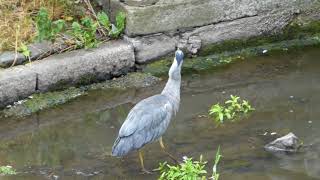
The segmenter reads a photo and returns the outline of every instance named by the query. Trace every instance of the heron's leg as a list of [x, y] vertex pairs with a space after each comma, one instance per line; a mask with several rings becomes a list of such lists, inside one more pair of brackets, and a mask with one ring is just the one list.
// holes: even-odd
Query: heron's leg
[[151, 172], [146, 169], [145, 168], [144, 163], [143, 154], [142, 150], [139, 149], [138, 151], [139, 157], [140, 162], [143, 175], [144, 174], [153, 174]]
[[175, 163], [179, 164], [179, 161], [176, 159], [178, 158], [176, 158], [168, 152], [167, 152], [163, 142], [163, 140], [161, 136], [159, 140], [160, 146], [163, 152], [169, 156], [174, 162], [175, 160]]

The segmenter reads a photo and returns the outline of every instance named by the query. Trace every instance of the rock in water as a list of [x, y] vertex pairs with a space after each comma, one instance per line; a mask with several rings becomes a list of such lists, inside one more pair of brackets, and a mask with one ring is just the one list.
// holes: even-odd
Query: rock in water
[[298, 136], [297, 138], [291, 131], [290, 133], [282, 137], [278, 138], [275, 140], [264, 146], [265, 150], [269, 152], [296, 152], [300, 149], [301, 145], [299, 142]]

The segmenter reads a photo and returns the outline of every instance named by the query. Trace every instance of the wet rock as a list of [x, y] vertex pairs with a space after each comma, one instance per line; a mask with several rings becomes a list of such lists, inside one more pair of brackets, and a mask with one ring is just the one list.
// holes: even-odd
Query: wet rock
[[[15, 52], [11, 51], [6, 51], [8, 52], [2, 52], [4, 53], [0, 54], [0, 67], [6, 68], [4, 67], [10, 67], [13, 63], [16, 55]], [[16, 63], [15, 63], [16, 65], [21, 64], [26, 61], [26, 59], [22, 54], [18, 53], [17, 56]]]
[[278, 138], [275, 140], [264, 146], [264, 147], [266, 151], [275, 153], [278, 152], [298, 152], [298, 151], [301, 146], [300, 142], [299, 144], [299, 139], [292, 133], [290, 131], [290, 133], [282, 137]]
[[169, 54], [170, 53], [175, 51], [176, 43], [176, 39], [163, 34], [155, 34], [157, 35], [153, 35], [141, 37], [131, 38], [126, 36], [125, 39], [126, 41], [131, 43], [134, 47], [136, 54], [136, 62], [140, 64], [143, 63], [147, 63], [147, 62], [161, 57]]
[[50, 108], [58, 105], [63, 104], [76, 98], [83, 95], [86, 95], [88, 90], [107, 90], [117, 88], [115, 89], [138, 88], [148, 87], [160, 81], [160, 79], [146, 73], [135, 73], [129, 73], [128, 75], [103, 82], [77, 88], [72, 87], [62, 91], [58, 91], [43, 93], [33, 94], [33, 96], [29, 96], [28, 99], [23, 100], [18, 103], [14, 103], [14, 105], [7, 108], [3, 110], [0, 114], [5, 117], [13, 117], [11, 116], [20, 117], [30, 115], [41, 110]]
[[197, 35], [191, 35], [193, 36], [188, 36], [182, 37], [179, 41], [178, 47], [186, 52], [187, 52], [193, 55], [197, 54], [201, 47], [201, 42], [202, 42], [199, 36]]

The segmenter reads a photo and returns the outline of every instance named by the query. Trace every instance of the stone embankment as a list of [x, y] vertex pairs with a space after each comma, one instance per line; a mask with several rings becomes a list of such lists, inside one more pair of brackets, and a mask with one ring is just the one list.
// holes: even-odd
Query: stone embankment
[[244, 40], [254, 37], [262, 37], [280, 34], [292, 23], [302, 25], [320, 20], [320, 2], [316, 0], [304, 0], [300, 1], [290, 0], [235, 0], [231, 1], [209, 0], [97, 0], [112, 19], [119, 10], [124, 11], [127, 15], [125, 35], [122, 40], [111, 41], [95, 49], [85, 50], [78, 50], [48, 57], [28, 64], [0, 70], [0, 107], [4, 107], [13, 102], [27, 97], [33, 93], [42, 92], [69, 87], [74, 85], [87, 84], [117, 77], [135, 69], [137, 65], [144, 64], [174, 52], [177, 46], [190, 54], [195, 55], [204, 51], [212, 46], [221, 44], [225, 41], [238, 40]]

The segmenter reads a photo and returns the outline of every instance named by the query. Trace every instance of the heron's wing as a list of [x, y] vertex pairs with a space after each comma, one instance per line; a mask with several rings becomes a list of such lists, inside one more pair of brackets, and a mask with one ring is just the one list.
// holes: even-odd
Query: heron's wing
[[129, 113], [127, 118], [120, 129], [119, 133], [119, 137], [124, 137], [132, 135], [134, 133], [143, 129], [154, 129], [158, 126], [165, 120], [168, 118], [171, 118], [172, 112], [172, 107], [171, 105], [165, 97], [161, 95], [157, 95], [148, 98], [138, 103]]

